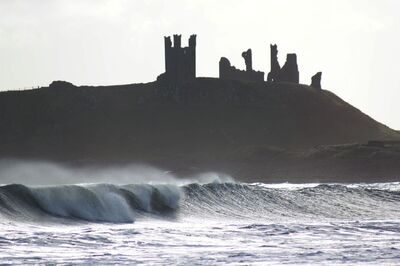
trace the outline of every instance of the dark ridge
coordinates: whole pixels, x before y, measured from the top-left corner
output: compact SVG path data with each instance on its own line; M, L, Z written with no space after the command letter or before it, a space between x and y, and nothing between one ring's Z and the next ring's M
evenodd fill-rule
M306 85L281 82L248 82L207 78L198 78L193 81L176 87L167 86L160 82L114 86L103 86L97 87L85 86L77 87L69 83L55 82L51 86L33 90L0 92L0 158L41 159L73 164L108 164L138 162L147 163L183 174L207 171L222 171L244 180L273 180L277 181L311 179L361 179L394 178L399 172L399 152L398 148L369 147L359 144L352 146L326 146L347 143L366 143L370 140L400 140L400 134L374 120L327 90L318 90Z

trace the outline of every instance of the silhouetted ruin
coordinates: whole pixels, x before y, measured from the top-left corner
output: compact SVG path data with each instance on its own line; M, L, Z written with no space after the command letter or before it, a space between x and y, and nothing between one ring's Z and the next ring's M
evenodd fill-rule
M242 70L238 69L231 65L230 61L224 57L221 58L219 64L219 77L222 79L226 79L246 81L255 82L264 82L264 72L252 70L252 52L250 48L242 53L242 57L244 58L246 66L246 70Z
M269 73L268 74L267 81L271 82L276 81L280 80L279 79L278 77L279 77L281 69L277 56L278 52L276 43L275 45L270 45L271 54L270 58L271 64L271 69Z
M309 85L315 88L320 90L322 89L321 86L321 80L322 72L317 72L313 77L312 75L311 81L311 85Z
M175 87L196 80L196 35L191 35L189 39L187 47L181 47L181 35L175 34L173 37L173 45L170 36L164 37L165 47L165 72L157 77L158 82L165 85ZM230 61L225 57L221 57L219 64L219 79L236 80L250 82L264 82L264 72L253 70L252 61L252 50L249 49L241 54L245 62L246 68L245 70L238 69L231 65ZM286 63L281 67L278 60L278 50L276 44L271 44L270 49L271 57L270 62L271 68L267 78L267 82L284 82L299 83L299 74L297 62L297 55L294 53L287 54ZM321 89L321 72L313 76L311 86L317 89Z
M285 63L281 70L281 77L280 75L281 81L293 82L294 83L299 83L299 74L297 62L297 58L296 54L287 54L287 58Z
M181 35L173 35L173 47L170 36L164 37L165 47L165 73L161 74L157 79L157 80L172 86L176 86L192 81L196 78L196 35L191 35L189 39L189 43L187 47L181 47Z
M244 57L246 67L246 71L250 71L254 70L252 68L252 53L251 49L247 49L249 50L243 52L242 55L243 59Z
M277 56L278 54L277 45L270 45L271 55L271 70L268 75L267 81L272 82L283 82L281 81L288 82L299 83L299 73L297 63L297 58L296 54L287 54L287 58L285 63L281 69Z

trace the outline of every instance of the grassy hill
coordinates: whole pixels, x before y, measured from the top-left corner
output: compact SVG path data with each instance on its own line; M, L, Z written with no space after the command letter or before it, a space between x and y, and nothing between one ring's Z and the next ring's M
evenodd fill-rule
M77 87L64 83L35 90L0 92L0 158L44 159L72 163L119 163L142 162L178 171L192 169L196 171L217 170L244 177L266 175L275 170L261 167L279 152L283 163L290 158L295 158L317 145L332 145L344 143L364 143L372 139L400 139L399 133L379 123L342 100L329 91L319 91L308 86L288 83L248 83L207 78L199 78L194 82L179 88L168 88L154 83L101 87ZM257 167L256 172L242 170ZM237 169L239 164L246 164L241 169ZM266 159L260 165L259 158Z

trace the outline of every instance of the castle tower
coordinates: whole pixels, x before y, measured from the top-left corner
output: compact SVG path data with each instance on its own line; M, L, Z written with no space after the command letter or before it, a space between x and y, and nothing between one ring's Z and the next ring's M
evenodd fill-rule
M281 81L291 82L295 83L299 83L299 74L297 62L297 55L295 54L287 54L287 58L285 63L281 70L281 74L280 77Z
M276 43L275 45L270 44L270 69L271 69L268 75L267 81L271 82L274 81L278 81L279 79L279 73L281 69L278 59L278 51Z
M187 47L181 47L181 35L173 35L173 45L172 47L171 37L164 37L165 47L165 73L158 78L166 82L169 85L176 86L192 81L196 78L196 35L191 35L189 39Z
M299 83L299 74L297 62L297 55L293 53L294 54L287 54L287 58L285 63L281 68L277 57L278 53L277 44L273 45L270 45L271 53L271 69L268 75L267 82L288 82Z
M309 86L316 88L314 89L320 90L322 89L321 84L321 82L322 72L317 72L313 77L312 75L311 81L311 85Z

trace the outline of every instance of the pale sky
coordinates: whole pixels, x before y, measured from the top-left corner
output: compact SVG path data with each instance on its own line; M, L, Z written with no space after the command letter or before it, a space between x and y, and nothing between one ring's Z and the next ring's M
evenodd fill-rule
M66 80L78 85L105 85L155 81L157 75L164 71L164 51L163 36L181 32L185 46L190 34L197 33L197 76L218 77L218 63L221 56L227 57L237 67L244 69L244 62L241 56L242 51L252 48L254 69L269 72L269 43L278 43L280 64L284 64L286 53L297 53L301 83L309 84L311 75L322 70L322 86L338 95L377 120L400 130L400 0L248 0L244 1L222 0L45 0L0 0L0 90L5 90L46 86L54 80Z

